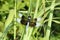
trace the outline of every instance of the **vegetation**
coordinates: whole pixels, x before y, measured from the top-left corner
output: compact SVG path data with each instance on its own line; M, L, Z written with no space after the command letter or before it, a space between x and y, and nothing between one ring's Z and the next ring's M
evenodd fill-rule
M60 0L0 0L0 40L60 40Z

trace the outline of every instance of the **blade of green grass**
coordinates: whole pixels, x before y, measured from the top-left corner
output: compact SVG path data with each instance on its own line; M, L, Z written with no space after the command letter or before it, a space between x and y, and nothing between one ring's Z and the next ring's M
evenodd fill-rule
M55 3L55 0L53 0L52 4L51 5L51 9L49 10L51 10L48 21L48 25L46 33L45 40L49 40L50 34L51 30L50 32L52 22L53 16L53 12L55 5L54 7Z
M36 7L34 15L34 18L36 18L38 11L39 4L39 0L37 0Z

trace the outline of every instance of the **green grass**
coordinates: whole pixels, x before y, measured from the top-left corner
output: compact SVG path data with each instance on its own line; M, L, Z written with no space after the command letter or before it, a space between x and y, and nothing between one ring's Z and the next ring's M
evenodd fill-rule
M0 20L1 18L0 23L0 40L9 40L9 39L13 40L17 39L15 40L60 40L60 32L59 27L60 29L59 25L60 27L60 11L59 13L60 9L60 0L24 0L23 2L20 0L12 0L14 1L10 0L12 1L6 0L7 1L2 0L4 3L5 1L5 4L1 4L0 7L1 7L0 10ZM17 19L22 19L19 15L20 14L21 14L25 16L26 18L24 18L24 20L26 19L28 20L28 16L31 16L31 20L29 21L34 22L34 19L37 19L36 23L39 23L36 25L40 24L38 25L40 26L35 26L37 25L34 26L30 26L27 22L27 25L24 25L24 24L22 24L20 20L19 24L16 19L19 18ZM12 36L11 37L13 38L8 38L10 37L11 34ZM44 32L44 36L43 37L43 33L41 33ZM53 33L57 32L56 34ZM28 9L25 8L28 7ZM26 28L28 26L27 30ZM9 33L10 35L8 36ZM24 22L24 23L26 22L22 21ZM42 32L40 31L42 30ZM55 30L55 32L53 31ZM2 5L4 6L1 6ZM56 10L58 11L55 11ZM9 15L6 15L7 14ZM54 28L55 26L55 29Z

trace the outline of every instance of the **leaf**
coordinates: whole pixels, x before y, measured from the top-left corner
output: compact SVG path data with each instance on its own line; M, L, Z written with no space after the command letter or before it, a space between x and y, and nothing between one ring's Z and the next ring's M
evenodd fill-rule
M9 10L9 4L6 2L2 7L1 9L2 11Z
M9 15L5 23L5 28L12 22L14 17L15 11L16 10L10 10L9 13Z
M3 22L0 21L0 32L2 32L4 28L4 26Z
M22 9L25 5L25 3L21 3L20 0L17 0L17 7L16 5L17 9L17 10Z
M52 21L58 24L60 24L60 21L54 20Z

